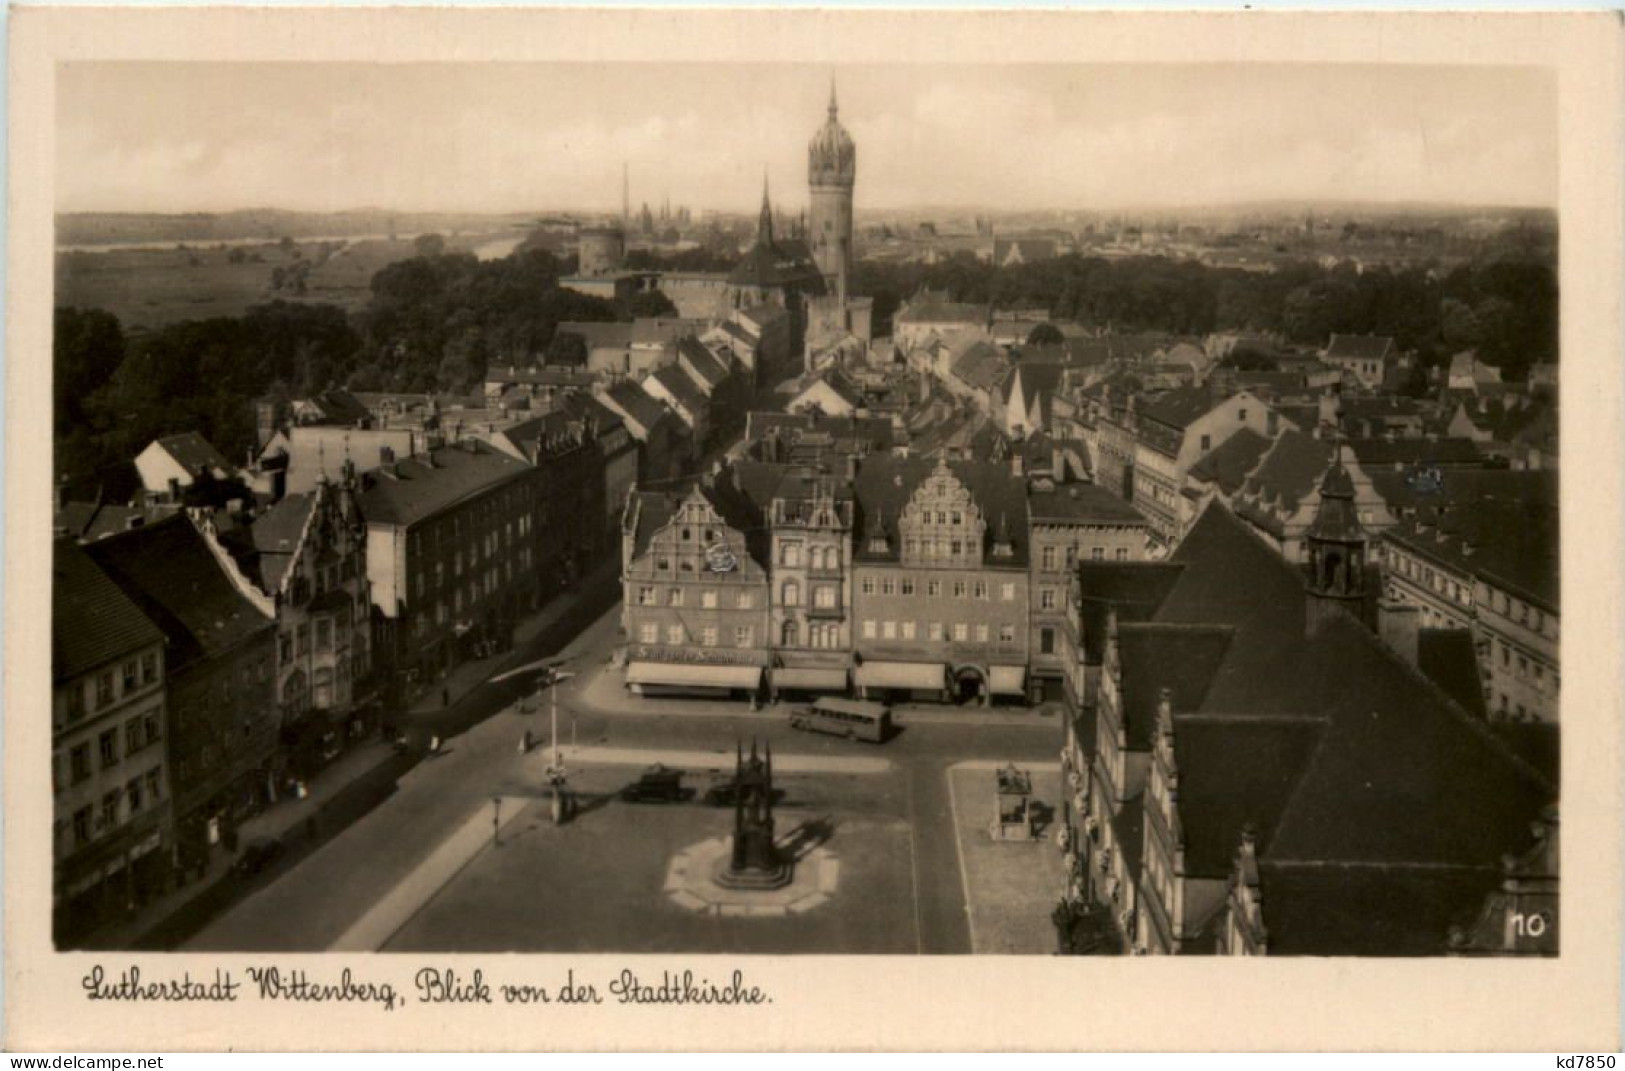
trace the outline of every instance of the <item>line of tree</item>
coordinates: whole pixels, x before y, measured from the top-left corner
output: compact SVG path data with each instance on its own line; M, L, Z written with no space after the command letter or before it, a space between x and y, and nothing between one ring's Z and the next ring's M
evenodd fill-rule
M1481 359L1500 367L1507 378L1521 377L1531 364L1556 361L1558 350L1557 282L1553 265L1534 259L1503 259L1449 269L1324 267L1312 262L1291 263L1276 272L1252 272L1152 256L1116 260L1070 255L1035 263L996 267L964 251L931 264L864 261L857 266L854 291L874 296L876 321L885 325L905 299L923 289L946 291L953 300L1011 309L1041 309L1054 318L1105 330L1166 332L1194 335L1226 330L1279 334L1291 342L1321 346L1332 333L1391 335L1402 349L1417 351L1426 363L1440 363L1463 349L1476 349Z

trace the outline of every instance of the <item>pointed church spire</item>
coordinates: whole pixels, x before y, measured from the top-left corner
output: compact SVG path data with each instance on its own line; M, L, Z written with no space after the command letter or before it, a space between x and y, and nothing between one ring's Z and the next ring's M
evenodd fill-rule
M773 243L773 221L767 170L764 168L763 196L758 225L758 243L770 247Z
M838 107L836 89L836 81L834 75L831 74L830 89L829 116L832 121L836 119L838 114Z

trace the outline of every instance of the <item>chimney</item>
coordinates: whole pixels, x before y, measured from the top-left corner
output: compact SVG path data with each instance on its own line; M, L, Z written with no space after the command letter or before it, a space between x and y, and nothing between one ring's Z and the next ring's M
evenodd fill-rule
M1416 668L1419 657L1420 607L1384 597L1378 604L1378 633L1383 642L1409 665Z

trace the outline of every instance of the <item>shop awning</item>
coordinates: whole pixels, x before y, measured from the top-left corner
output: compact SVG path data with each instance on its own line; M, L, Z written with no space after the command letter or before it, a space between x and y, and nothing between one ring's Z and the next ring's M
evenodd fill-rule
M1026 668L1019 666L995 666L990 667L990 689L993 694L1006 695L1024 695Z
M947 668L941 663L866 662L855 669L855 677L857 685L864 688L888 688L922 690L944 690Z
M632 662L627 667L626 684L735 689L755 689L760 683L763 668L752 665L725 665L682 663Z
M774 687L782 689L787 688L806 690L816 690L838 692L845 692L847 685L847 671L843 668L781 668L773 671L772 680Z

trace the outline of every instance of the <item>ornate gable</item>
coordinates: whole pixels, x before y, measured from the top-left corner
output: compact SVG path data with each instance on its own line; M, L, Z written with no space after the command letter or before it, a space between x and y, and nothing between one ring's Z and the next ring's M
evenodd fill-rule
M921 484L904 507L898 522L903 564L942 567L975 567L982 563L987 523L968 489L948 467L945 460L939 458L937 467Z

